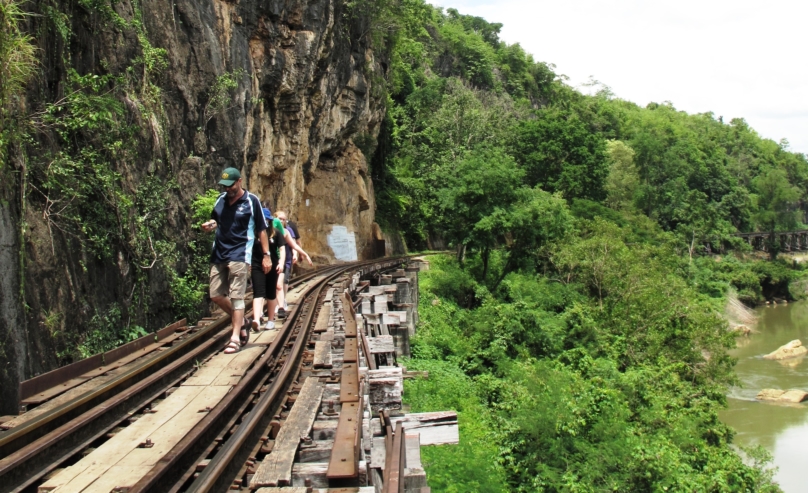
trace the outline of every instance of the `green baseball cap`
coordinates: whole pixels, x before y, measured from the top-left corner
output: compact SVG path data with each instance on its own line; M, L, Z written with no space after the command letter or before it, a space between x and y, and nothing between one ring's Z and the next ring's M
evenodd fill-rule
M228 187L232 186L235 182L241 178L240 172L235 168L230 167L224 170L221 175L221 180L217 183Z

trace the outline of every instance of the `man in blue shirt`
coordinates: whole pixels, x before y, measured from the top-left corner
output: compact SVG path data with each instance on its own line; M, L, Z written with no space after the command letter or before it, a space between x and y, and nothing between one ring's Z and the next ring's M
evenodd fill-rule
M250 322L244 319L245 304L244 299L252 261L253 250L256 240L260 242L263 254L262 266L265 273L272 267L266 230L268 226L264 217L259 198L242 188L242 179L238 170L234 168L228 168L223 171L219 184L225 187L225 191L217 198L210 220L201 226L205 232L217 231L211 255L210 292L211 299L232 317L232 334L231 339L225 349L226 354L235 353L249 341L248 326Z

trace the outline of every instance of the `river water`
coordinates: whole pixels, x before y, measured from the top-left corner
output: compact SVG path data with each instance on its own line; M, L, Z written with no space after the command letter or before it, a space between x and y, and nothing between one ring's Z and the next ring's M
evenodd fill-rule
M731 389L729 395L729 408L720 413L721 419L737 431L735 443L742 446L761 445L773 454L774 464L779 470L775 477L786 493L804 492L807 488L805 480L808 461L808 402L801 404L778 404L759 402L755 399L756 394L763 388L808 390L808 358L801 358L779 362L764 360L762 356L795 339L799 339L808 346L808 302L799 302L755 309L756 314L761 318L754 328L758 331L747 337L740 337L737 348L730 353L739 360L735 370L743 386Z

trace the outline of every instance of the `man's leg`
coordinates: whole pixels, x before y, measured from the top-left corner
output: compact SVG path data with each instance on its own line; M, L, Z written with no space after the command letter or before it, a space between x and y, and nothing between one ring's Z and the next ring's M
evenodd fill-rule
M210 299L215 303L227 314L232 316L232 306L231 302L229 298L224 296L218 296Z
M231 316L231 320L233 324L233 334L231 334L231 342L236 342L235 346L229 345L225 352L234 352L238 350L239 340L239 331L235 329L243 322L243 308L240 314L240 320L236 321L236 312L230 298L227 295L231 295L230 286L231 271L228 264L212 264L210 272L210 292L211 300ZM240 303L243 303L243 295Z
M233 310L231 317L232 323L232 329L231 340L240 340L241 336L240 335L241 329L243 328L244 316L244 299L240 300L235 300L236 302L241 301L241 308L237 308Z
M245 306L244 299L246 291L247 279L250 267L246 262L231 262L228 264L229 272L229 297L232 304L232 312L231 319L233 323L232 328L231 340L241 340L240 331L248 329L243 326ZM246 339L249 340L249 332Z
M212 301L218 305L223 311L232 316L232 305L228 297L229 293L229 270L227 264L212 264L209 276L210 284L209 293Z

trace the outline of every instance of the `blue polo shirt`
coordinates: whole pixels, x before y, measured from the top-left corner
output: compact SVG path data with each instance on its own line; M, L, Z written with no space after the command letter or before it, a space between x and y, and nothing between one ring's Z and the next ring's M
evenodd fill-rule
M245 190L243 194L233 205L229 205L226 197L226 193L222 193L217 199L211 215L218 225L211 255L211 263L216 264L225 263L230 261L251 263L254 243L258 240L258 235L268 227L258 197Z

